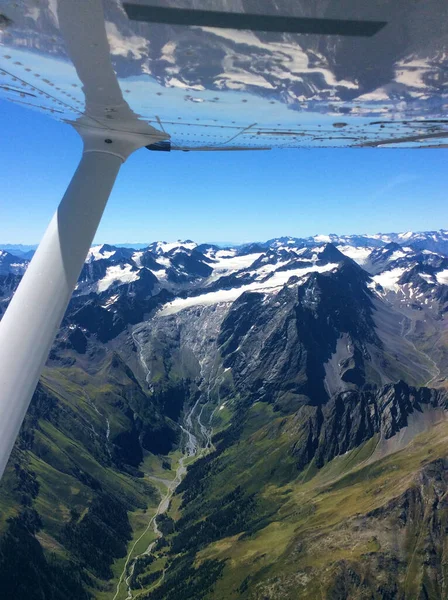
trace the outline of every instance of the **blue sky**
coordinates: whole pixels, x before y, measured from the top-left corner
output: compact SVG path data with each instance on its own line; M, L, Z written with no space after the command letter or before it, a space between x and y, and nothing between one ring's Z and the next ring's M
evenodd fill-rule
M122 168L107 207L95 241L112 243L143 242L192 238L197 241L226 241L239 242L261 240L283 235L306 236L318 233L367 233L448 228L448 150L339 149L319 150L274 150L265 152L219 153L154 153L143 149L131 156ZM0 193L0 243L35 243L39 241L69 182L79 160L82 146L76 132L69 126L32 111L0 100L1 133L0 142L2 181Z

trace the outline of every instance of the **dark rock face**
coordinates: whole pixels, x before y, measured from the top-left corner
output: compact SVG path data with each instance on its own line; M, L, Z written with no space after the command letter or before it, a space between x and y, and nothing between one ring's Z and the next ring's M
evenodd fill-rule
M139 279L117 289L115 294L113 305L107 306L107 300L111 294L91 294L87 297L83 296L72 298L63 321L64 326L72 324L76 325L95 335L100 342L105 343L113 339L123 332L129 324L136 324L142 322L144 318L160 305L169 301L173 298L173 294L165 289L153 294L158 280L149 270L142 269Z
M362 354L359 348L355 348L354 351L353 356L340 360L340 375L342 381L353 384L360 387L365 383L365 372Z
M225 275L210 284L209 291L227 290L240 287L251 282L254 278L248 273L241 274L235 274ZM200 289L197 293L198 294L202 293ZM194 292L191 294L194 295Z
M430 287L430 285L426 280L419 275L424 274L432 276L435 270L427 267L422 264L417 264L416 266L406 271L399 280L399 284L412 284L419 288L426 289Z
M76 327L75 329L71 330L69 334L68 339L75 351L81 354L85 354L87 347L87 339L86 337L80 328Z
M392 265L398 267L401 261L399 251L402 251L402 247L397 243L391 242L380 248L374 249L371 253L368 260L369 266L369 271L374 274L378 273ZM404 255L406 253L402 252L400 253Z
M11 298L21 279L21 275L10 273L6 275L0 275L0 316L3 314Z
M142 269L137 280L129 284L126 291L128 295L132 296L136 296L138 298L143 298L147 297L151 295L158 281L157 277L148 269Z
M378 591L388 590L388 595L380 597L395 598L400 597L437 599L446 597L448 590L445 578L441 576L445 569L444 565L447 559L446 540L446 530L448 523L448 504L446 498L448 490L448 459L439 458L423 467L417 475L413 484L406 491L383 506L368 513L365 518L366 525L382 533L385 525L393 531L395 542L410 549L410 558L406 561L403 556L394 557L387 553L382 552L368 557L369 571L374 575L380 573L384 585ZM369 589L375 589L374 577L369 577Z
M300 471L312 461L319 447L320 437L323 421L323 415L320 407L305 406L301 407L294 417L293 426L295 430L295 442L292 449L292 452L297 462L297 468Z
M234 304L223 321L218 339L225 366L231 367L239 390L243 390L260 400L276 401L282 393L286 393L304 396L313 404L323 404L329 399L324 384L325 372L324 365L335 351L337 342L342 332L350 335L356 350L353 363L347 363L343 369L346 379L363 385L363 362L368 359L366 344L371 343L380 347L381 343L376 335L372 317L372 304L364 286L368 275L350 261L341 266L335 273L313 273L302 286L284 287L278 294L266 297L258 293L244 293Z
M4 276L11 273L19 275L22 275L26 269L28 262L24 257L19 257L9 253L9 252L0 249L0 276Z
M78 281L83 283L86 282L92 282L97 281L105 276L108 267L112 264L110 260L101 259L96 261L84 264Z
M201 253L194 250L190 255L185 252L178 252L172 257L171 262L172 266L168 270L168 280L176 283L188 281L192 278L200 278L209 276L213 270L207 263Z
M146 294L138 295L128 295L125 289L124 293L120 294L115 303L113 309L117 319L121 319L127 324L135 324L144 320L145 316L149 314L153 311L160 305L168 302L173 299L173 294L163 288L158 294L147 296Z
M163 265L157 262L157 261L150 252L144 252L140 260L142 265L143 266L151 270L158 271L164 269Z
M329 262L333 262L338 263L342 262L346 262L350 259L348 259L331 243L326 244L324 249L319 255L319 260L321 264L325 264Z
M125 329L125 322L118 316L110 312L98 305L94 300L86 304L71 316L72 321L81 327L86 329L90 332L96 334L101 342L106 342L115 337Z
M376 390L345 392L334 397L321 407L304 407L295 415L297 440L292 453L297 457L299 470L314 457L318 468L333 458L357 447L371 438L376 433L380 433L384 439L389 439L408 424L408 418L415 412L421 413L425 408L448 407L448 392L427 388L413 388L401 381Z
M212 244L202 243L204 244L199 244L196 248L197 251L203 254L210 250L217 251L219 250L219 246Z

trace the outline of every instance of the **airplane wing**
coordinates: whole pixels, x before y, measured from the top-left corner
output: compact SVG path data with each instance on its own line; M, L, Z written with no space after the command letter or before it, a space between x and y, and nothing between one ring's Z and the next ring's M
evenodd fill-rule
M124 100L140 121L168 134L173 146L198 147L337 147L358 146L417 147L446 145L448 136L446 78L448 38L448 4L443 0L381 2L350 0L325 2L240 2L177 0L136 0L129 2L84 0L74 2L25 0L19 3L1 0L0 97L37 109L60 120L116 127L124 126L126 118L115 109ZM98 60L98 19L87 19L96 9L104 11L103 24L110 61L108 69ZM97 87L93 104L85 101L89 82ZM97 83L116 76L115 91Z

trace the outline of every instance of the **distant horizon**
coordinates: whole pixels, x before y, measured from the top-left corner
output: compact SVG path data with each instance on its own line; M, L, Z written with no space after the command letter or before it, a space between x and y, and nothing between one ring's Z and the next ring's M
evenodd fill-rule
M160 242L167 243L178 242L183 243L190 241L200 245L208 244L220 247L239 246L247 244L266 243L267 241L281 238L302 239L306 240L318 237L331 236L343 237L350 236L368 237L378 236L397 235L409 233L418 234L420 233L425 234L439 232L447 232L448 229L438 228L439 229L417 230L377 231L373 233L359 232L355 232L338 234L333 232L329 233L316 233L312 235L304 236L284 234L265 239L253 239L240 242L232 241L197 241L190 237L175 240L171 239L157 239L152 241L142 242L115 242L105 241L92 243L92 247L106 245L117 247L140 248L144 248L152 244ZM38 247L39 243L30 244L19 242L14 243L0 242L0 250L6 250L10 248L20 249L25 251L34 250Z

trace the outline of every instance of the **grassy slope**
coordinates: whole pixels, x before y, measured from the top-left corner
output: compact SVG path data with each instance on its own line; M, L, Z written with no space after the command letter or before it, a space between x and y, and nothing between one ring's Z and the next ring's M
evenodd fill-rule
M16 516L29 504L40 515L42 525L36 536L46 555L55 553L60 559L79 561L67 550L63 536L65 527L76 512L76 519L79 523L88 511L91 503L99 492L117 500L128 510L133 538L139 535L146 525L148 515L154 512L159 502L159 488L147 477L136 477L112 462L107 451L107 417L109 421L111 438L130 427L122 411L125 395L135 393L135 383L119 370L110 368L108 359L94 375L75 367L47 368L41 380L43 394L51 399L49 406L39 407L28 416L0 487L0 540L7 532L10 518ZM113 584L100 579L87 569L91 584L91 592L101 598L109 597ZM38 485L38 491L32 498L21 490L17 472L19 464L27 479L34 477ZM158 466L156 473L163 472L166 477L171 474L154 463L161 460L148 455L144 471ZM123 559L117 559L112 569L115 574L119 572ZM149 543L153 530L144 543Z
M224 497L239 485L246 495L255 493L256 506L247 516L247 525L232 535L224 535L209 543L199 543L193 547L195 568L209 564L211 560L222 561L223 569L214 586L202 597L212 600L313 598L418 598L423 585L428 598L442 598L442 589L434 585L435 575L424 556L432 552L446 558L445 542L432 532L432 513L436 495L432 479L422 485L422 469L447 456L448 424L442 421L431 431L418 436L403 450L370 464L368 460L378 441L376 436L355 450L332 460L319 471L312 463L299 475L291 451L292 417L278 417L267 404L254 404L240 440L222 453L202 479L193 497L179 513L177 500L174 517L181 515L184 520L180 531L219 511ZM169 598L180 590L175 587L176 567L167 573L158 597ZM442 523L448 520L445 507L438 516ZM429 537L434 542L428 551ZM184 550L191 553L191 545Z
M129 573L129 566L134 559L144 553L150 544L156 540L153 525L148 528L148 524L156 512L161 498L165 496L168 488L165 482L172 481L175 477L179 459L183 454L177 450L172 452L166 457L161 457L147 453L143 462L141 468L151 483L158 490L157 504L151 503L146 509L134 511L130 516L133 532L132 538L128 545L128 552L126 556L114 562L112 569L114 574L113 581L115 591L116 585L122 574L123 570L127 565L126 577ZM128 586L121 582L116 600L125 600L128 595ZM97 600L109 600L115 595L107 591L96 593ZM163 568L166 560L162 559L159 564L155 563L151 565L151 569Z
M308 482L296 482L283 487L267 486L262 495L277 499L282 496L283 501L272 523L246 540L236 540L226 549L227 540L217 542L199 553L198 560L214 558L227 559L224 575L211 596L215 599L246 597L235 592L250 572L253 576L251 586L259 586L268 597L296 598L297 586L301 589L301 598L315 598L328 592L332 578L332 568L343 560L359 564L362 572L364 559L372 553L391 552L394 544L404 542L404 537L392 528L392 523L376 521L365 516L376 509L386 506L416 484L416 475L424 465L447 454L448 424L442 423L432 432L421 435L404 450L372 464L364 464L358 450L333 460ZM421 562L413 555L414 545L410 541L407 550L404 544L397 552L412 572L406 581L407 569L401 569L396 573L400 586L409 592L412 588L409 577L415 586L421 578ZM354 453L361 459L361 465L350 469ZM371 441L363 448L367 456L372 446ZM270 583L271 579L284 579L281 583Z

